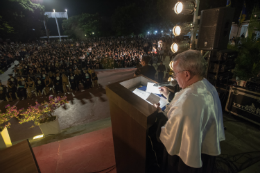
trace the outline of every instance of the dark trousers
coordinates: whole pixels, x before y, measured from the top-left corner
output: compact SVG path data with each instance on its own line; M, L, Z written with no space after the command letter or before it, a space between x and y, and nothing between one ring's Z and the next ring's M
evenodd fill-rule
M164 72L158 72L158 82L161 83L163 82Z
M17 93L17 94L20 99L24 97L26 99L27 98L26 89L24 88L18 88Z
M172 156L168 154L168 153L165 148L164 151L163 162L162 166L161 173L213 173L215 165L215 162L216 156L212 156L204 154L201 154L201 158L203 165L201 168L193 168L186 165L179 156L175 155Z
M58 91L62 92L63 94L63 90L61 85L55 85L55 92L58 93Z

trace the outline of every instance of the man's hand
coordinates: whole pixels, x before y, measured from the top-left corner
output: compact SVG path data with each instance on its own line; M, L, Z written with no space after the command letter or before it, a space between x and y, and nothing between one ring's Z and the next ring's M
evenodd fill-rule
M161 110L160 105L160 103L156 103L158 104L154 104L154 106L159 112Z
M169 92L168 88L164 87L159 87L160 91L161 95L162 93L167 99L167 97L169 93Z

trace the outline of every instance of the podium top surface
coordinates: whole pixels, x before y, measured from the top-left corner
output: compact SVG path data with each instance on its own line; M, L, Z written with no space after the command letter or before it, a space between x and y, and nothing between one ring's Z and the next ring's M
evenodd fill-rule
M144 76L141 75L127 80L115 83L108 85L106 89L106 93L110 102L112 102L118 106L121 109L134 119L142 126L145 128L149 127L148 117L155 113L157 110L154 106L148 103L144 100L132 92L133 90L142 86L146 86L148 82L151 82L156 83L156 82Z

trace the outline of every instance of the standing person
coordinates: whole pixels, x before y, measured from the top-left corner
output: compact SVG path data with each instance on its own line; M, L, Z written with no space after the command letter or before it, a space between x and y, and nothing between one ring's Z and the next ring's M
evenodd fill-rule
M158 82L161 83L163 82L164 73L166 70L165 64L164 66L161 60L160 63L160 64L157 69L158 73Z
M31 98L32 96L32 92L35 88L35 84L33 80L29 77L28 78L26 83L27 93L28 97ZM37 93L36 94L37 96Z
M19 76L17 77L18 83L18 88L17 92L19 99L26 99L27 98L25 85L26 85L24 78L23 78Z
M52 82L51 78L48 76L47 75L44 81L45 85L45 90L44 90L46 95L48 95L50 91L50 87L51 89L53 85Z
M156 106L159 110L157 118L160 123L157 133L157 139L162 142L164 149L163 163L161 172L166 173L212 173L214 168L216 156L221 154L220 140L221 141L225 140L222 109L218 94L215 87L211 84L204 77L206 73L206 61L201 55L199 51L189 50L177 55L174 59L173 67L174 77L182 89L180 92L176 93L174 98L163 112ZM161 92L166 98L169 94L167 87L161 87Z
M76 90L76 82L74 76L73 72L72 74L71 72L69 78L70 85L72 90Z
M84 76L86 76L82 78L83 82L84 88L87 89L91 88L92 83L91 80L91 74L86 70L85 69Z
M42 96L42 91L44 87L43 83L40 76L38 76L35 84L36 85L36 89L37 95Z
M153 66L149 66L148 64L150 59L152 58L148 56L143 56L141 62L142 67L136 70L134 76L143 75L153 80L154 80L156 71L154 67Z
M62 80L58 71L56 74L56 77L54 81L55 91L57 95L59 91L62 92L63 92L62 89Z
M96 73L95 70L93 70L92 75L93 87L98 87L98 78Z
M79 85L82 81L82 77L81 73L77 68L74 73L75 85L77 86L75 86L77 91L79 91Z
M69 86L69 81L67 76L63 73L62 76L62 82L63 92L66 93L67 93L67 86Z
M8 99L6 94L7 94L6 86L2 85L2 83L0 79L0 100L8 101Z

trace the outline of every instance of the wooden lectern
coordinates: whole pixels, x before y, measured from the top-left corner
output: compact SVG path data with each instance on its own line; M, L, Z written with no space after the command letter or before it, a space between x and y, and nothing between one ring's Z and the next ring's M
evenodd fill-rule
M106 94L109 100L110 109L112 125L113 137L115 154L117 173L146 173L146 168L147 154L146 147L147 131L155 121L156 109L153 105L151 105L141 98L136 95L131 91L142 86L147 86L147 82L155 82L150 79L143 76L139 76L122 82L118 82L107 86L106 90Z

